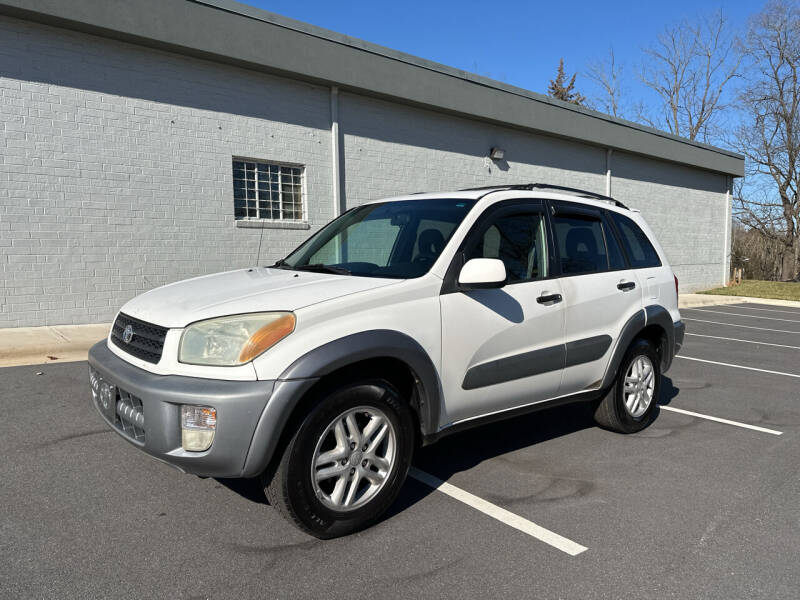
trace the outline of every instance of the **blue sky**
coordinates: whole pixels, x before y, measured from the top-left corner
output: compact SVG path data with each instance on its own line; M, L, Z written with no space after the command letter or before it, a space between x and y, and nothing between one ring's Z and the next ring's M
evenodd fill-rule
M606 57L610 45L614 47L618 60L624 63L629 97L641 97L646 94L635 79L636 65L641 59L641 48L651 42L666 25L713 11L721 7L734 27L743 28L749 16L762 8L764 2L737 0L722 2L691 0L604 2L541 2L535 1L475 2L471 0L413 1L397 2L353 0L346 2L307 0L303 2L283 0L248 0L248 4L349 35L483 75L538 92L545 92L549 81L555 74L559 58L564 57L567 72L578 72L578 90L591 97L593 90L590 82L581 74L594 59Z

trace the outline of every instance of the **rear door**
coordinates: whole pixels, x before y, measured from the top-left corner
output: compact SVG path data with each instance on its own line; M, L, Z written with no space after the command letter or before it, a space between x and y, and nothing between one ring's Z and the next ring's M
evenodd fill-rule
M613 221L621 243L630 264L634 269L643 287L644 305L663 304L671 307L675 302L674 278L671 271L663 266L658 254L643 230L633 219L619 213L609 211L609 217Z
M595 207L562 201L552 201L551 207L554 238L564 300L566 356L563 380L559 395L566 395L598 388L602 379L616 341L627 320L642 308L642 286L626 260L615 232L605 211Z
M451 266L440 297L442 325L442 382L445 394L444 425L545 400L556 396L559 390L564 358L564 313L559 280L552 277L552 252L544 203L540 201L513 201L489 207L466 236ZM507 272L507 283L503 288L460 291L455 284L461 266L471 258L497 258L503 261Z

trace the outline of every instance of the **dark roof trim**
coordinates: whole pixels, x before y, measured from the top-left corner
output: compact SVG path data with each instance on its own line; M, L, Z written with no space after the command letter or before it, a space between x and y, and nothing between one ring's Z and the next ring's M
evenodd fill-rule
M149 46L297 78L481 120L520 128L737 176L744 175L744 159L741 155L554 100L539 94L270 13L228 0L69 0L0 0L0 13Z

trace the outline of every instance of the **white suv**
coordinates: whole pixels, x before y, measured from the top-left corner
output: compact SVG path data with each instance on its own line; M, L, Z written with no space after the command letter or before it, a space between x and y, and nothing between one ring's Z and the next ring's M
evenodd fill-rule
M345 212L272 267L256 267L196 278L155 289L130 300L116 317L109 338L90 350L90 381L94 404L108 424L135 446L185 472L214 477L261 477L270 503L303 530L323 539L350 533L377 520L394 501L406 477L415 449L454 431L568 401L593 401L597 423L619 432L635 432L648 425L656 413L660 378L682 344L684 328L677 307L677 281L650 229L638 213L605 196L538 183L406 196L369 203Z

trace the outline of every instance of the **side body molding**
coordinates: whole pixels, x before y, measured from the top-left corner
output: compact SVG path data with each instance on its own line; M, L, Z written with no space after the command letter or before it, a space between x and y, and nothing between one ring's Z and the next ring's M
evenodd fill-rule
M422 438L426 442L431 434L438 430L441 398L441 387L437 371L429 356L419 343L407 335L393 330L371 330L347 336L318 347L294 361L276 380L274 390L258 422L243 469L244 476L254 476L261 472L269 463L292 412L307 391L321 378L339 369L363 360L382 358L392 358L403 362L409 366L416 380L417 396L415 407L418 413Z

